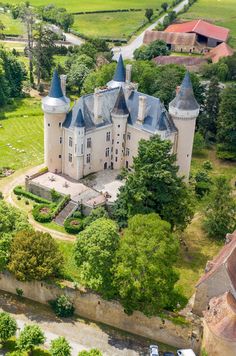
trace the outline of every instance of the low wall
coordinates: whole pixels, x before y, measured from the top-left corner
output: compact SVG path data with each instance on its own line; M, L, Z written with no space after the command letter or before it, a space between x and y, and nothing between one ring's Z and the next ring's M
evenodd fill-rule
M9 274L8 272L0 273L0 290L16 294L16 288L23 289L23 297L39 302L43 304L47 304L49 300L55 299L59 295L64 294L68 295L71 300L74 304L76 314L91 320L103 323L131 333L139 335L148 338L180 348L192 348L198 353L201 343L200 333L201 335L200 327L195 325L185 326L177 325L170 321L159 317L153 317L149 318L140 312L135 312L130 316L124 313L122 306L118 302L112 301L112 302L103 300L101 297L93 293L85 292L80 291L71 287L67 287L62 289L54 285L48 284L44 282L21 282L16 280L13 275Z
M26 182L26 190L34 194L50 201L52 201L51 190L41 185L30 180Z

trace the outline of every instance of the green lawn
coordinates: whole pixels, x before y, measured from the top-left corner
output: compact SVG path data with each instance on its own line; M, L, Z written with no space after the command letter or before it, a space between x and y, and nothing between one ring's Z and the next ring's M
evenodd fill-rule
M78 15L75 16L75 22L73 26L73 29L79 32L88 36L95 37L99 37L126 38L130 35L146 21L145 15L143 11L140 12L112 13L92 14Z
M132 0L128 2L125 0L111 0L107 1L101 0L89 0L91 1L83 0L71 0L67 3L63 0L55 0L50 2L52 3L59 7L63 7L67 9L67 10L71 12L88 11L105 10L124 9L131 9L129 8L138 9L142 9L151 8L155 9L160 8L160 5L164 2L161 0L145 0L147 1L139 0ZM30 3L36 6L47 5L50 3L48 0L31 0ZM16 4L22 3L22 0L14 0L13 2ZM9 0L2 0L2 2L9 3ZM165 1L171 3L171 0Z
M0 14L0 20L3 24L5 27L5 29L3 31L4 34L9 35L22 35L25 31L23 23L17 19L16 20L12 18L9 14L1 13Z
M78 274L78 269L75 262L74 257L74 248L75 244L71 242L59 241L58 239L57 242L62 253L64 257L65 261L65 265L63 273L63 277L66 279L79 283L80 279L79 272Z
M229 42L230 45L236 47L236 0L198 0L190 9L189 11L182 16L184 20L195 19L201 18L207 21L213 22L217 25L226 27L230 29L230 34L231 38Z
M7 106L0 110L0 149L1 153L0 158L0 167L3 166L11 167L15 169L19 169L24 167L37 165L43 162L43 114L40 105L40 101L33 98L28 98L15 100L13 104Z

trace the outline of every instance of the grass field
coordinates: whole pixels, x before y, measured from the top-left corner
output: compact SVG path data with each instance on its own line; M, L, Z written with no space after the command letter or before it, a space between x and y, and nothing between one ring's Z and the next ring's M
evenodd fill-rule
M185 20L201 18L214 23L218 25L226 27L230 29L230 34L231 38L229 42L230 45L236 48L236 0L198 0L190 9L190 10L181 17Z
M0 158L0 167L3 166L11 167L15 169L18 169L29 166L37 165L43 162L43 114L40 107L40 101L32 98L28 98L15 100L13 104L7 106L0 110L0 149L1 153Z
M110 13L95 14L75 15L75 22L73 26L73 29L79 32L88 36L95 37L101 37L126 38L142 25L146 20L144 12L142 12Z
M158 9L163 2L162 0L145 0L147 1L139 0L131 0L128 2L125 0L111 0L107 1L101 0L89 0L91 1L83 0L71 0L67 3L63 0L55 0L50 2L52 3L59 7L65 7L68 11L72 12L89 11L103 10L126 9L144 9L149 8ZM47 5L50 3L48 0L31 0L30 3L36 6ZM22 0L14 0L13 2L16 4L22 3ZM2 0L3 3L9 3L9 0ZM170 3L172 0L167 0L166 2Z
M1 13L0 14L0 19L3 24L5 27L3 31L4 34L7 35L22 35L25 31L24 26L22 22L18 20L14 20L9 14Z

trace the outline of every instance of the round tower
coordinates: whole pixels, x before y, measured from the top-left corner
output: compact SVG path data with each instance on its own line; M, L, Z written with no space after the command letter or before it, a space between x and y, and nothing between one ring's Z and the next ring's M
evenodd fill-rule
M129 116L129 112L127 106L122 86L120 87L118 95L116 101L115 105L111 113L113 124L113 169L120 169L123 167L124 163L125 141L127 122Z
M76 179L78 180L84 176L84 145L85 127L85 123L83 115L81 109L79 109L76 118L74 125L74 141L76 146L75 147L75 155L77 158L77 175Z
M126 73L123 60L122 55L120 55L118 60L115 73L113 79L107 83L108 88L110 89L120 87L125 85L126 77Z
M49 172L56 173L62 173L62 145L63 141L62 129L62 125L65 119L66 115L70 108L70 101L65 95L62 90L61 86L61 82L57 72L55 69L53 76L50 91L47 97L43 98L42 103L42 108L44 112L44 155L45 163L48 168Z
M177 138L177 164L179 167L179 176L185 176L185 180L188 181L189 177L191 163L194 135L196 123L196 118L198 117L200 108L194 96L192 85L189 72L187 72L174 100L170 102L169 107L169 112L178 131Z

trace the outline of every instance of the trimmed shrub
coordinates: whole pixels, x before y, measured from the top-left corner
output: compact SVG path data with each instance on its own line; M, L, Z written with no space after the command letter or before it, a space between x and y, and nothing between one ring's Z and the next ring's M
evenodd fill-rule
M83 228L83 224L81 219L73 217L69 217L71 218L66 219L64 223L64 227L67 232L71 234L76 234L80 232Z
M56 299L49 302L49 303L51 306L56 315L62 317L69 317L73 316L74 312L74 308L73 304L70 300L66 295L60 295L60 296L56 298Z
M52 204L51 206L43 204L39 204L41 205L36 205L33 207L32 214L35 220L42 223L49 222L52 220L53 216L53 208Z
M14 194L19 196L23 196L36 202L36 203L48 205L52 203L48 200L34 194L25 190L22 186L16 186L13 190Z

